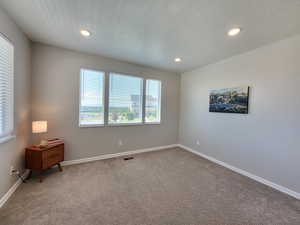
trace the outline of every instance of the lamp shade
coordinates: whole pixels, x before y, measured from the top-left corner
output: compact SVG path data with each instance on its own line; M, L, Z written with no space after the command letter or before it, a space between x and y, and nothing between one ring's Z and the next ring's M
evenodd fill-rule
M33 121L32 124L32 133L43 133L47 132L47 121Z

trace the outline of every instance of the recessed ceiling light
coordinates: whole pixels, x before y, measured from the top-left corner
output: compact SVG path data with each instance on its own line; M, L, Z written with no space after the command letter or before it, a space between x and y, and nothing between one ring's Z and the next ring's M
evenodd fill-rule
M228 31L228 36L234 36L240 33L241 32L241 28L239 27L235 27L231 29Z
M178 57L173 60L178 63L182 61L182 59Z
M88 37L92 34L87 30L84 29L80 30L81 35L85 36L83 37Z

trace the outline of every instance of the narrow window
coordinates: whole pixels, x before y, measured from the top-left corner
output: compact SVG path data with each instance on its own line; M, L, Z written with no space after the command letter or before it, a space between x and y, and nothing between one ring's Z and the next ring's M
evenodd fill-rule
M146 93L145 112L145 123L160 123L161 121L161 81L155 80L146 80Z
M0 36L0 143L6 140L12 135L14 127L14 103L13 99L14 90L13 86L14 78L14 47L9 41L4 38Z
M121 124L141 124L142 120L143 84L143 79L138 77L131 76L113 73L110 73L109 92L109 105L108 122L110 125Z
M87 126L95 126L104 125L104 80L105 74L104 72L85 69L81 69L80 82L80 108L79 125L84 127Z

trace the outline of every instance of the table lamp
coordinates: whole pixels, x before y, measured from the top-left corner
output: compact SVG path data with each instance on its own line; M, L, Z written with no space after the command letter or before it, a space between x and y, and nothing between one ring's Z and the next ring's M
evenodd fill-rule
M32 124L32 133L38 133L38 134L42 133L46 133L47 131L47 121L33 121ZM41 140L40 144L36 146L40 147L44 147L48 145L48 141L44 140Z

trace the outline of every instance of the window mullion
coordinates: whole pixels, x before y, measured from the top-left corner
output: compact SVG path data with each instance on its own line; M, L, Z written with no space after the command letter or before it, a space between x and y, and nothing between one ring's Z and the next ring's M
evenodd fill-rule
M104 94L104 124L105 126L108 125L109 111L109 96L110 74L109 72L105 72L105 76L103 77L105 77L104 82L105 80L104 91L105 89Z
M145 113L146 109L145 111L146 101L146 79L143 79L142 92L142 123L145 124Z

